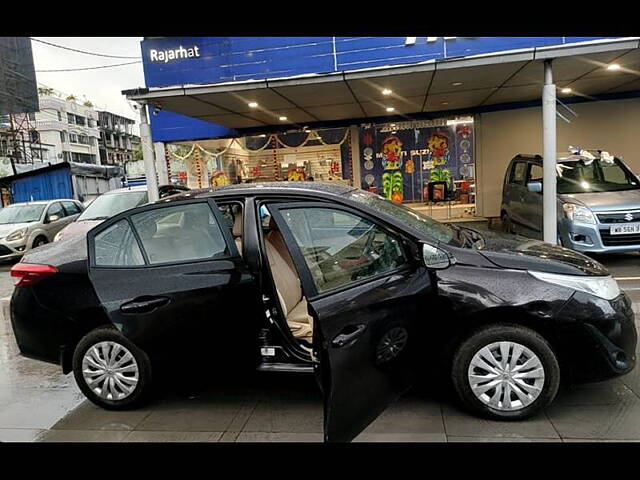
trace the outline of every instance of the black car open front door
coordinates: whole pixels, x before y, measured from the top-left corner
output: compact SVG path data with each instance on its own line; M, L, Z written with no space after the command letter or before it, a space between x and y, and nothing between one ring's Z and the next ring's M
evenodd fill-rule
M161 358L176 357L177 350L195 353L200 352L210 359L223 357L227 349L234 359L226 358L227 364L237 364L236 359L246 359L255 352L256 346L251 344L253 323L259 316L260 299L255 281L237 250L229 224L213 201L206 199L155 204L137 208L115 216L88 233L89 276L99 299L110 321L127 337L141 347L162 353Z
M411 241L360 211L334 204L306 203L272 204L267 205L282 233L299 275L314 323L314 354L319 361L316 367L324 395L325 441L351 441L411 385L413 357L419 341L416 334L422 328L416 323L425 320L424 306L431 288L430 274L416 258Z

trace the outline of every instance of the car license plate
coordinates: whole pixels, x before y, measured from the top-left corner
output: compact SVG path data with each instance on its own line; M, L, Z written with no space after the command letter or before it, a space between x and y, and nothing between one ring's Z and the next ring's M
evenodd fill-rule
M612 235L631 234L635 234L640 233L640 224L638 225L632 225L610 226L610 234Z

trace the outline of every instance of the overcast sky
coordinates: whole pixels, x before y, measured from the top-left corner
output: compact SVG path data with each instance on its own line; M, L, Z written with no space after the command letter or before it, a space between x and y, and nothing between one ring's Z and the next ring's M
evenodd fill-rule
M121 91L127 89L144 86L144 80L142 63L102 69L71 72L37 72L41 70L64 69L90 67L135 61L135 59L106 58L69 51L32 41L32 46L36 75L39 86L50 87L67 94L72 94L82 101L86 98L92 102L97 109L109 111L138 121L138 115L129 105ZM68 47L102 54L141 57L140 44L142 37L33 37L37 39Z

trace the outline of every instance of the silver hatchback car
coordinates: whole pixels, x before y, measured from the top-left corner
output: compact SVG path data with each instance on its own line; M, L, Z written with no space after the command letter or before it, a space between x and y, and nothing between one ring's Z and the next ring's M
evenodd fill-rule
M640 251L640 179L621 159L599 150L583 150L577 149L557 159L557 190L558 240L561 245L578 251L598 253L611 252ZM512 159L504 179L501 213L503 226L506 231L534 238L542 239L543 214L542 183L543 172L542 159L539 155L518 155Z
M8 259L21 256L27 251L45 243L51 242L59 231L78 217L85 207L79 202L72 199L60 199L56 200L38 201L12 204L0 210L0 260Z

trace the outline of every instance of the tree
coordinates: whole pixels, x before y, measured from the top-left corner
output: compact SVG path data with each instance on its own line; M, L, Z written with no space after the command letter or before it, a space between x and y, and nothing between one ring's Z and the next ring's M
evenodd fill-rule
M66 97L66 101L76 101L77 99L77 97L72 94Z
M83 105L87 107L92 108L93 106L92 102L88 100L84 102Z

